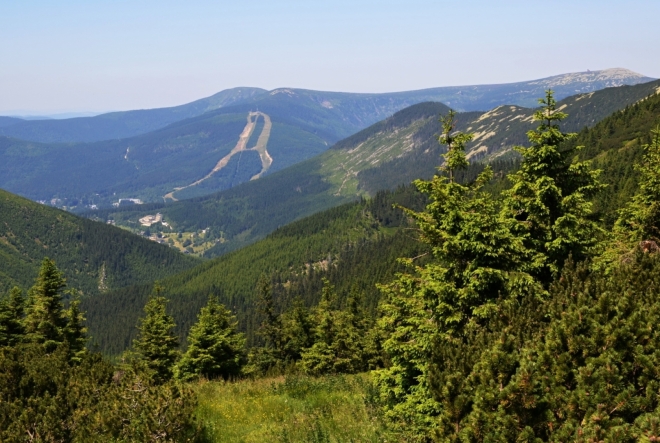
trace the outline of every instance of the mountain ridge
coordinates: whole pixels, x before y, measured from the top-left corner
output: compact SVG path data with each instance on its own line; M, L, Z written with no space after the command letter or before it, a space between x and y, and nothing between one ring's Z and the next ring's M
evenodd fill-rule
M412 106L341 141L319 155L262 178L222 192L166 205L156 204L122 210L102 210L87 215L112 220L127 227L146 214L161 212L176 229L187 232L210 228L218 242L204 252L210 257L224 254L261 238L281 226L321 210L409 182L416 178L430 178L440 163L442 150L435 137L439 131L437 115L446 113L449 108L441 103L423 103ZM479 137L467 146L473 160L508 161L505 154L511 146L526 143L526 132L533 127L531 119L534 109L508 106L488 113L474 112L457 114L456 120L459 130L481 133ZM609 88L597 92L573 96L560 101L559 106L567 105L566 110L571 114L562 127L569 131L578 131L587 126L592 126L609 115L654 93L660 85L660 80L640 85Z
M485 111L504 104L511 104L528 107L535 106L535 98L539 96L549 87L554 88L557 100L568 96L614 86L629 85L647 82L654 79L623 68L613 68L603 70L561 74L534 80L509 83L438 87L417 90L379 93L352 93L312 90L288 87L277 88L269 91L260 88L246 87L231 88L192 102L172 107L135 110L107 113L96 116L57 120L23 120L7 126L0 125L0 134L29 141L52 143L90 142L131 137L162 128L171 123L235 104L243 103L258 106L258 102L277 95L296 94L314 101L319 107L336 112L341 109L346 118L346 127L338 139L343 138L408 106L425 101L440 101L459 111Z

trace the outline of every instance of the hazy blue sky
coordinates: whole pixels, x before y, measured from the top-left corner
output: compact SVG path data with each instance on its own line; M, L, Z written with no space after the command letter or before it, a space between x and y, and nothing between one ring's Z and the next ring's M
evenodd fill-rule
M448 1L407 0L403 1L243 0L239 1L209 0L170 1L166 0L1 0L0 7L0 113L21 110L47 112L119 110L167 106L185 103L234 86L256 86L269 89L285 86L338 91L371 92L407 90L438 86L512 82L568 72L623 67L654 77L660 77L660 0Z

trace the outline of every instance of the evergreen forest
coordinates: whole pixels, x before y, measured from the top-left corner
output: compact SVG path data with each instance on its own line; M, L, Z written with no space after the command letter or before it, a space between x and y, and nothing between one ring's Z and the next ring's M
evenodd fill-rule
M488 163L467 155L476 135L460 125L461 115L447 108L436 121L437 157L432 176L421 176L409 183L284 224L256 243L203 262L141 239L119 241L113 252L103 252L110 243L96 223L59 212L53 217L7 193L0 194L14 215L0 214L0 222L13 228L0 239L0 252L12 266L1 270L4 294L0 301L0 442L209 442L213 441L408 442L660 442L660 94L650 95L577 132L567 132L562 122L569 118L548 89L533 112L533 126L510 155ZM74 263L74 250L87 252L85 263ZM66 225L68 229L52 229L55 218ZM30 228L40 234L28 244ZM108 238L119 229L106 225Z

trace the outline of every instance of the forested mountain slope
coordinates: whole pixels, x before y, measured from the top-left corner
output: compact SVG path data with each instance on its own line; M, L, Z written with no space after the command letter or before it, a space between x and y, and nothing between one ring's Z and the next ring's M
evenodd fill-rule
M197 192L204 194L229 188L250 179L264 169L264 160L256 149L260 136L266 132L263 147L271 161L266 172L272 172L323 152L330 143L300 125L296 126L274 116L268 116L269 127L265 123L265 117L242 109L225 109L175 123L157 131L127 139L78 144L45 144L0 137L0 187L36 200L61 199L59 206L74 207L94 204L109 206L120 198L139 198L144 201L162 201L166 194L204 178L225 158L230 159L225 165L200 185L187 189L184 197ZM235 149L236 155L228 157Z
M25 121L25 120L18 118L12 117L0 116L0 128L13 125Z
M355 198L360 195L373 195L378 191L411 182L414 178L430 178L440 163L441 148L435 138L439 130L438 115L448 113L448 106L438 103L421 103L398 112L393 116L339 142L321 155L258 180L215 195L177 202L170 205L152 205L121 210L100 211L91 215L104 219L114 218L118 224L130 226L146 214L160 211L178 231L194 231L210 228L214 238L221 240L205 252L207 256L219 255L247 244L296 219ZM486 113L469 112L456 114L457 129L475 133L475 140L468 145L473 160L508 161L502 154L508 152L513 145L526 143L526 132L533 127L531 116L534 110L506 105ZM597 92L569 97L559 102L559 107L570 115L564 123L565 130L574 131L593 125L612 113L655 93L660 87L660 80L639 85L609 88Z
M106 114L94 117L62 120L23 121L0 128L0 187L35 200L42 200L70 210L78 204L107 206L121 198L133 198L153 202L190 198L210 194L277 171L321 153L332 144L410 105L424 101L447 100L460 109L449 97L454 93L463 98L482 92L499 104L507 102L513 106L493 110L475 123L480 144L474 149L481 154L515 140L522 122L529 120L529 113L512 105L525 102L514 90L525 87L525 97L543 87L556 86L564 91L593 90L607 85L643 82L644 77L625 71L610 70L597 73L570 74L521 84L469 88L447 95L445 88L388 94L353 94L282 88L268 92L251 88L236 88L180 107ZM388 161L409 151L410 144L399 139L397 148L383 151L366 163L345 167L352 159L331 159L326 163L335 170L321 172L344 184L336 192L355 193L355 175L358 171ZM67 134L55 135L61 126ZM33 134L51 134L42 138Z
M422 255L425 249L417 242L413 231L399 228L407 223L401 213L391 207L393 201L415 209L424 205L424 199L409 188L404 188L393 194L379 193L374 200L353 203L323 212L281 228L259 242L162 281L166 291L173 301L171 308L181 328L185 329L194 320L194 314L209 293L217 294L226 305L239 314L242 326L253 334L255 326L248 313L254 308L256 282L261 274L272 275L282 304L286 305L292 297L300 296L308 303L315 303L319 297L322 277L327 277L337 286L340 297L345 297L354 284L366 293L366 305L374 307L380 295L373 284L386 281L397 268L396 258ZM636 189L638 176L631 166L641 153L641 145L648 142L650 130L660 123L660 95L655 95L608 117L590 129L585 129L570 143L587 146L580 154L583 159L593 159L593 166L604 169L601 178L609 186L595 198L595 207L605 227L609 228L617 209L627 202ZM130 334L121 332L134 323L136 307L143 303L152 288L148 285L108 294L102 298L85 300L93 334L105 350L116 353L129 343ZM102 320L111 312L113 321Z
M67 276L69 287L80 290L83 294L90 295L135 284L149 282L192 267L200 262L196 259L183 255L167 247L137 236L118 228L75 216L69 213L42 205L4 191L0 189L0 293L6 293L9 288L15 285L25 288L33 283L42 260L46 256L56 261L57 265Z
M249 339L253 342L257 319L255 310L256 284L261 276L273 277L281 308L286 307L293 297L301 297L308 305L318 302L323 276L330 276L344 297L355 283L367 293L367 302L373 310L379 297L374 285L391 275L399 266L396 260L401 254L413 256L419 253L421 246L412 240L409 234L396 228L407 223L401 213L392 209L392 203L397 202L413 207L420 207L425 200L409 187L392 194L382 192L375 200L350 203L318 213L278 229L261 241L160 281L165 294L173 300L168 309L175 315L180 335L184 336L209 294L218 295L223 303L239 315L241 327L249 331ZM91 335L105 352L117 354L129 345L135 331L133 327L153 284L126 288L83 300Z
M394 155L379 154L378 161L370 167L360 169L344 176L361 192L373 193L381 189L391 188L419 177L430 178L436 170L434 161L441 153L440 147L431 136L438 133L438 122L430 118L418 126L410 136L407 149L401 153L394 151ZM487 162L507 156L513 146L528 144L526 133L536 125L532 120L534 109L511 106L501 106L490 111L479 115L468 113L457 115L457 130L474 133L474 138L467 146L469 158ZM613 113L660 91L660 80L637 85L608 88L590 93L571 96L558 102L558 108L569 116L562 124L564 131L577 132L587 127L591 127ZM376 134L361 142L361 146L370 147L372 152L382 146L388 146L388 140L398 135L384 131ZM345 152L343 163L350 163L352 152L358 144L356 142L339 145Z

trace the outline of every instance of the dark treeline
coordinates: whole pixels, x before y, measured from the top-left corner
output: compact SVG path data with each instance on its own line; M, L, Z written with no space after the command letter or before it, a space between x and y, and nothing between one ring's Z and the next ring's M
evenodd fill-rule
M529 146L516 148L517 155L492 166L470 164L464 152L473 135L456 130L455 112L441 118L442 165L431 178L312 216L279 229L260 242L151 285L138 286L62 306L63 277L47 260L25 303L18 289L3 301L0 318L3 364L36 387L23 356L43 360L64 374L50 391L15 392L13 381L2 385L12 405L0 419L12 424L29 403L49 405L51 391L63 394L51 403L72 405L61 419L67 429L51 425L38 432L63 432L65 441L79 429L126 440L135 439L159 399L181 398L180 407L170 411L179 427L173 431L172 441L196 434L184 381L199 377L224 378L298 372L315 375L372 371L373 386L368 400L378 418L403 441L430 442L656 441L660 439L660 353L658 274L660 258L660 96L653 96L576 135L562 132L559 126L564 117L550 90L533 116L538 127L528 133ZM99 422L95 407L123 410L120 402L135 399L121 390L134 388L137 379L153 387L134 421ZM128 348L117 368L85 349L82 305L94 338L104 351L118 356ZM70 385L100 387L91 406L78 391L66 388ZM620 162L635 160L635 166L620 166Z
M386 191L377 194L374 199L339 206L278 229L262 241L161 281L164 293L173 300L169 308L177 321L179 336L183 339L209 294L215 295L238 316L240 327L247 335L248 343L254 343L256 327L260 320L255 316L254 307L257 281L263 274L272 280L278 312L286 309L293 298L300 297L307 306L313 306L320 298L323 277L337 287L338 297L344 297L354 283L365 290L365 302L373 312L379 295L374 285L398 269L397 258L403 254L412 257L420 254L420 244L414 241L416 234L412 229L397 230L403 225L407 225L409 219L399 210L392 207L394 203L409 207L422 208L427 199L409 185L392 192ZM152 289L152 284L121 289L96 298L83 300L83 306L87 314L92 340L105 352L116 355L126 349L135 333L134 326L140 308L145 302ZM106 320L109 316L114 319L111 323Z
M76 217L63 211L48 207L0 190L0 223L2 227L0 250L3 265L0 271L0 291L4 292L14 285L26 287L31 283L43 257L48 254L69 277L69 286L89 295L140 283L146 283L195 266L201 260L184 256L169 248L135 236L118 228Z
M412 226L394 234L395 227L407 218L401 211L392 207L396 201L403 206L419 210L426 200L412 187L402 187L399 191L378 193L372 200L351 204L320 213L281 228L262 241L179 275L162 281L166 293L174 300L170 308L177 321L180 336L184 338L197 313L209 294L217 295L238 317L241 330L247 334L248 343L253 344L259 322L254 313L255 287L260 275L271 277L278 310L283 311L295 297L300 297L307 306L313 306L320 298L323 277L336 287L339 299L346 297L353 285L362 288L365 303L372 312L380 295L374 284L386 281L398 268L396 258L420 256L423 247L415 241L416 233ZM602 181L610 185L595 196L595 217L602 217L609 227L618 210L630 197L638 185L632 159L639 158L642 144L647 141L654 120L657 116L658 97L654 96L636 105L616 113L593 128L581 132L576 139L565 142L562 146L587 145L579 154L584 158L594 158L594 165L603 168ZM90 320L91 335L104 351L117 355L128 346L134 333L132 326L151 289L147 286L142 288L130 288L110 294L101 299L83 301ZM512 156L492 163L494 179L486 188L497 193L510 186L504 176L520 164L520 159ZM465 170L457 171L456 180L466 183L473 181L486 165L472 162ZM635 147L635 157L628 159L616 159L628 150L615 149L623 144ZM614 156L610 162L602 163L605 154ZM602 140L595 149L590 140ZM105 320L110 313L115 320L111 323ZM610 133L614 134L611 141L606 137ZM330 257L329 266L323 264ZM605 209L600 202L607 202Z

